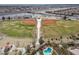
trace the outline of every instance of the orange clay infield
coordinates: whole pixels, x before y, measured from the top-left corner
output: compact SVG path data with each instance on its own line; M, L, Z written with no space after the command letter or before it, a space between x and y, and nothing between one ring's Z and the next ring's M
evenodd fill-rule
M42 20L42 25L49 25L56 24L56 21L58 20L52 19L46 19ZM26 19L22 21L24 24L31 25L35 25L36 23L35 19Z

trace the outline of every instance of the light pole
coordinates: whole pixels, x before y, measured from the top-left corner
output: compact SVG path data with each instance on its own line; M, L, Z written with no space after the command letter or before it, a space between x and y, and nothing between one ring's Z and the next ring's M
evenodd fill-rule
M36 32L37 36L36 41L36 48L37 50L40 46L39 40L41 36L41 29L40 31L41 27L41 23L42 19L41 18L37 18L36 21L37 22L36 27L37 28ZM39 55L39 52L35 53L38 55Z

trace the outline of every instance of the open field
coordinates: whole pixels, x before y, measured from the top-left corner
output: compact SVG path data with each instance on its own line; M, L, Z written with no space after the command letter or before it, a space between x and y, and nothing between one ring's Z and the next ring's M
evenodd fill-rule
M42 29L43 31L45 33L43 33L45 37L52 37L55 36L53 37L57 36L55 37L62 36L68 36L72 34L78 33L79 31L79 21L73 21L75 20L69 21L59 20L61 21L56 21L56 23L54 24L49 25L45 26L44 25Z
M77 21L71 20L72 21L59 20L61 21L57 20L59 21L55 20L57 21L53 20L44 20L42 23L42 30L44 37L50 38L54 36L54 37L57 36L62 36L60 35L65 36L71 34L73 34L79 32L79 21L75 20ZM36 28L35 27L35 21L33 20L26 20L22 21L5 21L0 23L0 32L5 34L9 36L16 37L29 37L33 38L34 33Z
M9 36L16 37L32 37L34 26L35 25L27 25L22 23L22 21L5 21L1 23L2 25L0 31L1 32Z
M46 20L45 22L45 19L42 23L42 30L44 37L48 37L57 36L63 35L61 36L72 34L79 32L79 21L72 21L74 20L70 21L60 20L61 21L49 20L50 21ZM33 37L35 29L35 21L31 20L30 21L26 20L22 21L5 21L0 23L0 32L9 36L16 37Z

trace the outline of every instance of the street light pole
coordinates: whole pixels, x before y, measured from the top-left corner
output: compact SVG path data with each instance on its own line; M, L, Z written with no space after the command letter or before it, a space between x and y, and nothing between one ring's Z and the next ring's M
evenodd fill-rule
M37 31L36 29L37 35L36 44L36 48L37 50L40 46L39 40L41 36L41 29L40 31L41 27L41 23L42 19L41 18L37 18L36 20L37 24L36 23ZM35 53L38 55L39 55L39 52Z

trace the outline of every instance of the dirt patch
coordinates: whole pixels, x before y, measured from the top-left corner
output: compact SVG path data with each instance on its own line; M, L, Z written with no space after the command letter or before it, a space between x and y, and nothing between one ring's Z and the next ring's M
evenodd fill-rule
M43 25L49 25L56 24L56 21L58 20L52 19L43 19L42 22ZM31 25L35 25L36 23L35 19L26 19L22 21L24 24Z

